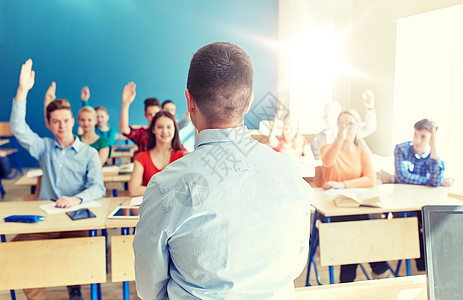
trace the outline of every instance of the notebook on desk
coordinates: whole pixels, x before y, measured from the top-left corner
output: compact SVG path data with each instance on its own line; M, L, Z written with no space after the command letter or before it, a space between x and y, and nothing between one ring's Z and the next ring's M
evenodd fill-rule
M430 300L453 299L463 299L463 279L461 275L463 271L463 206L442 206L432 205L430 206L424 206L422 209L426 262L426 269L428 281L428 295Z

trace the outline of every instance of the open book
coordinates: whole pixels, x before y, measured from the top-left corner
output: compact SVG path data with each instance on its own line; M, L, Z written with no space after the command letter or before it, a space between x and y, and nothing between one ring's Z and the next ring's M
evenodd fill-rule
M358 207L362 206L377 207L381 207L380 200L378 192L374 189L360 188L354 188L350 189L342 189L336 190L337 196L333 200L337 207Z

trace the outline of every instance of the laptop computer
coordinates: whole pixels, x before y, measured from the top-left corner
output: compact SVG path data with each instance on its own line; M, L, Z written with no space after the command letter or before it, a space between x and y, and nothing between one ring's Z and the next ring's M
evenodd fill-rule
M447 206L431 205L422 207L423 226L426 261L426 267L428 286L428 299L435 300L446 299L463 299L463 206Z

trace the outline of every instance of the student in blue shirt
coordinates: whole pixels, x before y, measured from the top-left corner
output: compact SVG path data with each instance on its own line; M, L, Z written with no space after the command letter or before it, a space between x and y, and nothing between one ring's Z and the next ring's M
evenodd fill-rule
M133 244L135 256L135 273L138 296L145 299L294 299L294 279L300 275L307 263L309 228L309 197L310 187L302 178L296 165L291 159L252 139L249 131L244 124L244 115L250 108L252 101L253 67L251 59L246 52L237 46L229 43L213 43L198 50L193 57L190 65L186 92L187 104L191 119L198 133L194 151L166 166L163 170L152 177L145 191Z
M10 121L11 130L22 146L38 161L43 172L39 200L45 200L56 199L56 207L70 207L82 203L96 200L105 196L105 190L101 166L97 151L79 140L72 133L74 121L68 100L54 100L46 108L46 126L54 134L54 139L40 137L30 129L25 120L26 114L26 100L28 92L34 85L35 73L32 69L32 62L30 58L22 65L17 93L13 103ZM18 241L70 237L88 236L88 231L75 231L73 232L58 232L27 234L18 235L13 240ZM27 299L47 299L45 289L41 288L24 289ZM80 286L68 287L70 300L81 300Z
M453 178L444 178L444 172L445 168L444 163L440 158L437 151L437 127L436 123L428 119L422 119L414 124L414 134L413 141L404 142L396 145L394 152L395 173L392 179L392 183L396 183L422 185L437 187L438 186L449 186L453 184ZM424 247L422 234L419 235L420 241L421 257L416 260L417 269L421 271L425 271L424 254ZM422 225L421 214L417 213L418 223L421 232Z

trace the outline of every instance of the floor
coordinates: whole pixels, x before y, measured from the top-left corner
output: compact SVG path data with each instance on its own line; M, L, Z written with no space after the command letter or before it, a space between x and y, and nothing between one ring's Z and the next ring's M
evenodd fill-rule
M22 201L22 196L30 192L28 188L14 186L14 180L1 180L6 191L6 195L1 201ZM111 283L110 274L108 276L108 282L101 285L102 293L102 298L110 300L117 299L122 299L122 283ZM47 292L50 299L57 300L67 300L68 298L66 287L55 287L53 288L47 288ZM325 284L329 283L329 275L327 267L318 267L319 276L322 283ZM307 265L303 272L295 281L295 286L300 287L305 286L306 275L307 271ZM130 282L130 299L139 299L136 295L135 282ZM83 286L82 289L83 295L85 299L90 299L90 290L89 286ZM10 291L0 291L0 300L10 299ZM16 289L16 299L21 300L26 299L22 291ZM357 273L357 280L366 280L366 278L359 267ZM312 266L311 272L310 285L317 285ZM417 271L414 262L412 262L412 273L415 275L425 273ZM339 279L339 267L334 267L336 283ZM119 230L109 230L107 235L120 234ZM405 268L403 263L400 272L401 277L405 275ZM397 262L393 261L389 264L395 269ZM370 272L370 268L368 264L365 264L365 268L369 274ZM317 265L319 266L318 261L319 257L318 252L316 256Z

